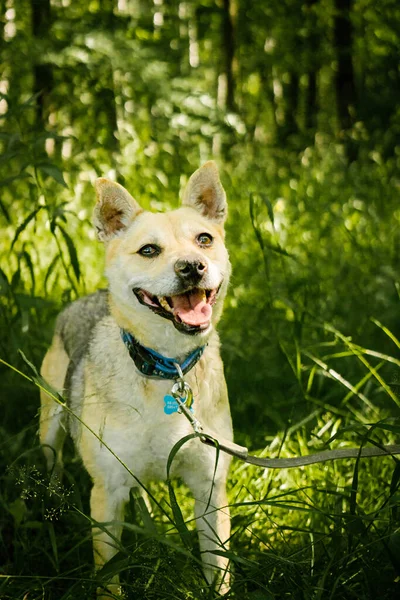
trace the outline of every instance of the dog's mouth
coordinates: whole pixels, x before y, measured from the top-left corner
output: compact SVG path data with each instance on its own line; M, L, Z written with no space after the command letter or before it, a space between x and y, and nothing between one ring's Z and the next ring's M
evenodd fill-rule
M221 285L217 288L211 289L192 288L180 294L168 296L156 296L145 290L136 288L132 290L140 303L147 306L155 313L163 317L173 321L174 326L180 331L189 334L195 334L207 330L211 322L212 308L216 301Z

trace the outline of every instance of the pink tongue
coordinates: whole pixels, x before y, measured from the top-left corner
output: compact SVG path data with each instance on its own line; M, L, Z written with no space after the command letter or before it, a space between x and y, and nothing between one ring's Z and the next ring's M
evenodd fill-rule
M171 300L173 305L173 314L178 317L185 323L189 325L199 326L208 324L212 313L212 308L204 299L204 293L197 291L175 296L171 296Z

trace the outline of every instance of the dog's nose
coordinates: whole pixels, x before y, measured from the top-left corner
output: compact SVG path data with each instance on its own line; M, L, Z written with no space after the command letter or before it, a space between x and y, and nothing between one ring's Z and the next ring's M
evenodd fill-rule
M176 273L180 278L186 282L195 283L199 281L203 276L207 270L207 264L199 260L191 260L179 259L175 264L174 269Z

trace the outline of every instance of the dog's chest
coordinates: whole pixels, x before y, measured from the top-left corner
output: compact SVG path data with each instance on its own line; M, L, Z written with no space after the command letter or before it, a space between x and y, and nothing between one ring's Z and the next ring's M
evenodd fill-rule
M118 401L113 408L112 414L108 413L108 435L113 429L119 430L123 427L124 434L121 445L126 454L136 458L139 455L143 461L148 460L154 464L159 460L163 462L174 443L187 433L191 433L191 428L184 415L178 413L166 414L164 410L164 397L170 394L173 381L161 382L149 380L140 377L136 377L122 383L116 384ZM208 403L209 399L205 395L203 390L203 398L198 397L196 403L198 409L201 401Z
M97 396L101 393L102 399L94 405L89 402L85 402L83 418L91 422L94 429L119 458L142 482L166 478L168 458L175 444L185 436L193 432L191 426L184 415L179 413L166 414L164 410L164 397L170 393L174 382L147 379L137 374L134 369L124 370L124 377L112 377L106 389L97 390ZM215 413L223 411L216 401L217 389L206 380L198 381L193 375L189 378L194 394L193 413L206 425L210 426L210 420L215 420ZM212 468L213 459L208 460L209 450L196 440L194 444L189 442L177 455L173 462L172 474L184 476L185 469L207 469ZM103 444L98 451L91 452L96 467L103 471L115 470L119 480L123 475L123 468ZM230 424L229 412L225 417L221 413L221 419ZM88 388L86 398L91 396ZM89 462L83 457L85 463Z
M75 397L83 400L81 419L103 440L103 444L84 428L80 428L81 435L75 436L83 461L94 480L106 472L117 485L129 480L129 474L121 463L125 465L142 481L166 479L168 458L175 444L185 436L194 432L185 415L177 413L169 414L164 413L164 397L171 392L174 381L147 378L140 374L121 341L119 330L108 327L99 330L97 339L86 359L82 378L84 391L76 385ZM206 427L226 438L232 438L231 421L224 380L222 363L216 348L210 343L199 362L185 377L193 391L194 399L193 411L196 417ZM177 454L173 462L172 474L184 476L187 470L210 471L212 476L216 453L197 440L190 440Z

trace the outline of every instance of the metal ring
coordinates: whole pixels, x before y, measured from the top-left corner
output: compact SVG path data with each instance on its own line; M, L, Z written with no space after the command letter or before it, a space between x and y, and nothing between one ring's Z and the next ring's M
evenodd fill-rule
M184 402L186 402L187 397L190 390L191 389L188 383L183 380L179 380L174 383L174 384L171 390L171 393L173 397L177 396ZM184 400L182 400L183 396Z

